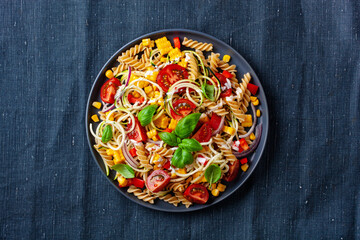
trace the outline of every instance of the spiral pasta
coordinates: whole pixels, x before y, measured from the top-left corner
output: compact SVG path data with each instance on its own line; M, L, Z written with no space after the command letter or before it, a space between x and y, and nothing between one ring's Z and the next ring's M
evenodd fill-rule
M256 124L256 115L249 113L248 109L251 101L257 100L247 88L251 78L249 73L245 73L240 84L237 79L236 65L232 65L220 59L220 54L213 52L212 44L184 38L182 43L186 50L179 50L179 38L175 49L165 36L155 41L144 38L141 43L120 54L117 59L120 64L105 72L108 79L102 87L101 99L106 102L93 104L102 122L90 126L90 132L94 138L95 143L94 147L103 161L108 175L110 170L116 171L115 179L120 187L128 187L127 192L148 203L154 204L156 199L162 200L176 207L181 204L188 208L195 202L207 201L207 199L195 199L192 194L210 192L214 198L226 189L225 185L232 173L234 164L238 159L234 156L258 141L259 136L250 136ZM213 176L209 177L213 172L212 167L217 169L220 179L214 180ZM241 171L246 171L250 164L242 161ZM196 120L182 122L182 118L195 116ZM196 129L182 137L182 132L189 129ZM207 194L197 194L205 198ZM251 107L254 114L254 103ZM95 123L96 118L91 117Z
M206 43L200 42L190 39L189 39L185 37L182 43L183 45L187 47L197 49L195 50L206 51L212 51L213 47L214 46L210 43Z

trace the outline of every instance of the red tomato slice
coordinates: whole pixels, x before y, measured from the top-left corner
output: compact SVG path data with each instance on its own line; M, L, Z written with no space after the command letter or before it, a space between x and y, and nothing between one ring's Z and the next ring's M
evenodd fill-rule
M127 137L128 135L129 139L132 139L138 142L145 141L147 138L145 127L141 126L140 122L139 122L137 117L133 117L135 118L135 126L132 132L127 133ZM132 125L131 121L126 128L127 131L131 129Z
M234 180L238 174L240 165L240 161L237 159L233 164L229 165L229 169L227 173L225 174L224 179L225 181L229 182Z
M180 99L173 103L173 107L175 110L171 109L170 110L172 118L178 121L179 120L188 115L192 112L192 110L196 108L196 105L189 100L185 99ZM181 115L178 115L179 113ZM176 111L176 113L174 112ZM177 112L178 114L176 114Z
M209 194L206 188L203 186L199 184L192 184L185 190L184 195L185 198L192 202L200 204L204 204L208 201L209 197Z
M212 130L208 123L204 123L202 126L195 134L192 138L196 139L197 141L201 143L202 142L208 142L210 139L212 134Z
M140 104L144 102L144 97L137 97L139 98L134 97L131 93L127 95L129 103L131 104L135 104L136 102L140 103Z
M171 64L162 69L159 73L157 77L157 82L166 93L171 86L172 85L179 80L186 79L188 78L188 73L185 68L184 68L177 64Z
M224 87L227 82L226 77L219 73L215 73L216 77L218 78L220 82L222 87ZM228 89L227 89L221 92L220 97L223 98L230 96L232 92L232 89L230 88Z
M214 113L212 113L212 116L210 120L209 125L213 130L217 130L218 129L221 122L222 117L221 119L221 117Z
M147 186L150 191L153 192L158 192L162 190L170 181L171 178L170 177L167 172L166 172L162 170L155 170L149 175L146 181Z
M104 83L101 88L101 91L100 96L103 102L113 104L115 100L114 99L115 93L116 95L117 88L121 85L120 81L116 78L112 78Z

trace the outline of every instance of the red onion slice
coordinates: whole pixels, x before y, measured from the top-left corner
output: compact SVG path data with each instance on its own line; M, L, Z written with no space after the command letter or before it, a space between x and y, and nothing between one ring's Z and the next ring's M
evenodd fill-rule
M106 110L101 111L105 113L107 112L113 109L114 109L115 105L113 104L107 108L106 109Z
M256 135L255 133L256 138L254 142L250 145L248 150L241 152L241 153L233 151L233 154L238 158L242 158L248 155L254 151L258 146L261 139L262 133L262 124L259 124L256 128Z
M225 120L225 116L223 116L219 125L218 129L215 130L212 134L212 136L215 136L217 134L223 129Z
M127 163L132 166L132 167L137 168L139 164L139 162L134 159L130 154L128 150L127 145L124 143L122 147L122 151L125 158L126 162Z
M254 119L253 124L249 131L246 134L242 135L237 136L240 138L245 138L249 136L254 130L257 122L256 111L256 110L253 104L251 102L251 106L253 113L253 117Z

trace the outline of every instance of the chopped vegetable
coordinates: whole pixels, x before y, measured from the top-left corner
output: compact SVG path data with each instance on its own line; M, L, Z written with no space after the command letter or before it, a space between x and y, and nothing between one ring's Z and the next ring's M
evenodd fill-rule
M112 70L107 70L105 74L105 76L109 79L114 78L114 74L113 74Z
M91 116L91 119L95 122L99 122L99 119L97 115L95 114Z
M252 94L252 95L256 95L256 94L258 90L258 86L254 85L255 84L248 83L247 88Z
M93 106L98 109L100 109L102 104L100 102L94 101L92 105Z
M182 57L183 53L181 52L179 48L175 48L171 50L168 54L169 58L170 56L170 61L173 61Z
M245 139L243 138L239 140L240 142L240 146L244 151L245 149L245 151L249 149L249 147Z
M254 106L258 106L259 104L259 100L258 99L254 102L253 103Z
M156 45L158 49L159 50L160 50L161 55L164 55L168 53L173 49L171 44L166 37L161 37L163 38L160 38L156 40L155 41Z
M180 49L181 47L181 45L179 37L174 37L176 38L173 38L174 43L174 47Z
M137 156L136 149L137 148L133 148L129 150L130 155L133 157Z
M220 192L224 192L226 188L226 185L224 185L220 183L219 183L217 187L217 188Z
M247 158L244 158L240 159L240 162L242 165L247 163L248 161L248 159Z
M228 55L224 55L223 58L224 63L225 62L229 62L231 58L232 57Z
M225 70L222 72L222 75L226 78L232 78L233 76L231 73Z
M244 127L251 127L252 125L252 115L250 114L246 114L244 115L245 117L245 121L240 124Z
M235 134L235 130L236 132L235 128L230 127L226 126L224 126L223 129L223 131L229 134L230 135L231 135Z
M250 140L255 140L256 138L255 134L253 133L251 133L250 136Z
M156 129L153 129L151 130L146 133L149 139L150 138L151 138L157 135L158 133Z
M142 45L146 47L150 47L151 41L151 39L149 38L145 39L142 39Z
M213 189L211 192L212 195L216 197L219 196L220 191L217 189Z
M248 164L245 164L241 166L242 171L246 172L249 166Z
M258 109L257 108L256 115L258 117L262 116L261 115L261 111Z

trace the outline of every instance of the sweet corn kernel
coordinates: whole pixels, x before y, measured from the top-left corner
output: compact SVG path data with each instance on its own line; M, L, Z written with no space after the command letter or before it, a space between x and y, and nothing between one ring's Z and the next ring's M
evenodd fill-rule
M160 92L159 91L155 91L154 94L155 99L156 98L160 96Z
M145 39L142 39L142 45L146 47L149 47L151 43L151 39L149 38Z
M255 140L256 138L256 137L253 132L252 134L251 132L250 136L250 140Z
M175 48L171 50L168 54L168 57L169 55L171 61L173 61L178 58L182 57L183 53L177 48Z
M150 70L147 71L153 71L152 74L147 76L146 78L154 82L156 82L159 71L154 71L154 69Z
M160 38L156 40L155 41L156 44L158 49L160 50L161 55L164 55L168 53L173 49L171 44L166 37L161 37L163 38Z
M115 150L114 153L114 163L116 164L125 163L125 157L123 155L121 150Z
M220 192L224 192L226 188L226 185L224 185L220 183L219 183L217 187L217 188Z
M113 70L107 70L105 74L105 76L109 79L113 78L114 76L113 72L111 71Z
M218 195L219 197L219 193L220 193L218 189L213 189L211 192L213 196L217 197Z
M258 99L254 102L252 102L254 106L258 106L259 104L259 100Z
M148 86L144 88L145 93L148 94L153 91L153 90L152 86Z
M188 63L185 61L185 58L182 58L180 62L178 62L178 65L183 66L181 67L187 68Z
M241 169L245 172L246 172L249 166L248 164L243 164L241 167Z
M167 62L167 58L165 57L161 57L160 60L161 62L166 63Z
M99 119L97 115L95 114L91 116L91 119L95 122L99 122Z
M262 116L261 115L261 111L258 109L257 108L256 115L258 117Z
M106 152L108 156L113 156L114 154L114 150L112 149L107 149Z
M101 107L101 103L99 102L95 102L97 101L93 102L92 106L93 106L98 109L102 108Z
M117 178L117 179L120 187L124 187L128 184L128 180L122 176L120 177Z
M258 98L253 96L250 96L251 103L252 102L256 102L254 101L258 100Z
M152 129L152 130L147 132L147 134L148 138L152 138L152 137L157 135L158 133L156 129Z
M235 134L235 130L236 131L234 128L226 126L224 126L223 129L223 131L231 135Z
M252 125L252 115L250 114L245 114L245 121L241 123L243 127L251 127Z
M174 130L175 129L178 122L177 120L173 119L172 118L168 127L169 129Z
M176 170L177 173L182 174L186 174L187 173L185 168L181 168L181 169Z

